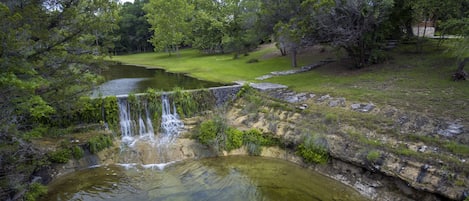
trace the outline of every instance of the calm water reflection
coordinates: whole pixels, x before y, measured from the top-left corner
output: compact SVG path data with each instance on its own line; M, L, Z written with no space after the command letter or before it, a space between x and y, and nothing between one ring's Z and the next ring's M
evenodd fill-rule
M183 74L168 73L160 69L147 69L143 67L128 65L114 65L102 72L102 76L105 78L106 82L101 85L93 92L93 96L103 95L102 96L145 92L149 88L165 91L169 91L177 87L185 89L191 89L206 88L218 86L222 86L222 84L218 83L199 80L191 77L186 76Z
M84 201L111 200L143 201L148 200L226 200L230 201L261 200L304 201L308 200L315 201L339 200L350 201L367 200L352 189L338 182L309 170L282 160L243 156L225 157L186 161L180 162L167 166L164 170L137 168L126 169L121 166L100 167L77 172L60 178L49 186L50 193L42 200L80 200Z

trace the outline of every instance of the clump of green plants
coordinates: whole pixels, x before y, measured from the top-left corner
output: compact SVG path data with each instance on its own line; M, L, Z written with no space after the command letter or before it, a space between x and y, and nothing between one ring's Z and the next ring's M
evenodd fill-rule
M197 102L193 100L191 93L182 90L184 89L177 87L173 89L174 93L173 95L174 99L174 104L177 105L177 113L182 117L190 117L194 115L197 111L198 110L198 106Z
M71 150L66 148L64 148L51 152L48 154L49 158L50 161L56 163L66 163L72 158L72 154Z
M205 145L209 145L214 148L218 150L223 150L230 151L241 147L244 145L250 155L260 155L262 150L262 146L271 146L279 144L278 139L264 135L262 132L256 129L251 129L244 132L238 129L232 127L228 127L221 118L217 118L208 120L201 123L197 133L195 137L201 143Z
M89 139L88 143L89 149L92 154L98 153L98 152L107 148L111 147L113 143L112 140L112 136L108 135L100 134L102 135L95 136Z
M324 120L326 124L332 124L337 123L339 119L337 115L338 114L331 113L327 113Z
M207 145L214 141L215 139L219 129L216 124L215 121L211 120L201 122L200 127L197 135L197 139L203 144Z
M253 92L253 88L248 84L247 83L243 84L243 85L238 92L236 96L239 98L242 97L247 94Z
M250 155L260 155L262 151L262 146L272 146L280 144L279 140L270 136L265 135L260 131L257 129L251 129L244 132L243 143L246 147L247 150Z
M244 133L236 128L230 127L225 131L226 136L225 149L228 151L239 148L243 145L243 141Z
M450 151L455 154L464 155L469 155L469 146L452 141L451 141L444 144L444 147Z
M38 199L41 196L45 195L47 192L47 187L39 183L35 182L30 185L28 190L25 194L24 199L26 201L34 201Z
M71 155L74 157L72 158L78 159L82 158L84 155L84 151L80 146L76 145L72 147L71 150Z
M329 155L327 145L327 141L323 138L321 138L316 135L307 135L304 140L297 148L297 154L301 156L306 162L311 163L322 164L326 163L329 159Z
M366 157L367 161L372 163L376 163L380 158L381 156L380 152L379 152L375 150L371 151L369 151Z

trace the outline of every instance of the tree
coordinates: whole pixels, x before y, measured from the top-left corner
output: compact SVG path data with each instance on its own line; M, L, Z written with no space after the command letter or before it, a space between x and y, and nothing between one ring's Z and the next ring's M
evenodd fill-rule
M256 0L247 1L239 0L225 0L221 1L223 9L223 13L225 14L224 19L225 28L224 28L222 41L224 50L231 52L235 52L235 60L241 53L250 51L258 45L260 40L258 35L253 27L254 27L257 21L257 13L260 8L260 3Z
M208 53L212 53L223 52L223 33L226 25L224 22L225 16L221 2L217 1L209 0L200 0L194 2L195 13L194 17L191 22L192 32L192 47L196 48L204 52Z
M150 25L147 20L145 16L145 12L143 10L143 5L149 0L135 0L133 3L127 2L120 8L119 14L121 18L119 22L119 29L117 32L120 38L116 43L116 52L125 52L129 53L136 52L143 52L154 49L149 42L148 42L153 34L150 30Z
M24 194L28 187L27 183L38 166L37 162L42 156L36 156L33 147L26 141L21 138L21 133L37 126L41 123L54 122L60 122L69 115L80 96L89 93L90 89L97 83L98 79L95 73L100 70L100 58L112 48L108 35L114 30L118 19L116 13L117 3L111 0L80 1L76 0L24 0L20 1L12 0L8 0L0 2L0 67L0 108L3 112L0 116L0 181L1 187L0 200L18 199Z
M155 51L167 50L171 56L171 52L178 52L179 46L190 38L190 22L194 9L193 5L187 0L174 0L170 1L164 0L150 0L149 3L145 4L143 9L147 14L146 16L151 27L151 29L154 33L150 40L154 47Z
M274 0L262 0L262 5L261 14L259 18L259 26L266 30L260 33L273 35L277 46L284 57L287 53L291 54L292 67L297 67L297 55L298 49L304 46L315 44L314 38L306 36L312 36L314 31L314 27L310 27L309 18L313 14L309 8L309 4L307 1L299 0L278 1Z
M316 9L317 14L313 20L318 32L316 36L320 37L324 41L328 41L333 45L345 49L348 54L353 60L356 67L359 68L366 66L372 62L371 56L377 45L382 35L378 32L380 24L387 19L390 10L393 5L393 0L353 0L349 1L337 0L335 1L323 1Z

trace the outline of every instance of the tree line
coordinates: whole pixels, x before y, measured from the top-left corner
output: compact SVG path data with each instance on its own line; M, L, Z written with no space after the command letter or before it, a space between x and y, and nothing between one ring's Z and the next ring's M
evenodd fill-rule
M145 23L141 28L147 31L136 29L134 33L127 36L121 34L121 40L126 41L132 38L140 38L142 45L146 41L152 45L155 51L165 51L170 54L177 53L179 48L189 46L206 53L234 53L235 57L243 53L248 52L262 43L274 41L283 55L291 54L292 66L296 66L296 55L299 48L322 43L326 43L346 51L357 68L380 62L385 56L382 50L386 45L386 40L391 39L413 38L412 25L425 22L425 25L436 24L440 34L453 34L467 36L469 0L452 0L448 1L426 0L282 0L174 0L169 2L164 0L136 0L133 4L125 3L121 11L122 21L127 23L127 19L138 19L134 24ZM139 10L139 14L132 16L128 15L127 8L131 6ZM121 26L121 33L128 33L128 26ZM146 33L145 37L135 37L137 32ZM141 43L134 43L131 49L136 50L135 45Z

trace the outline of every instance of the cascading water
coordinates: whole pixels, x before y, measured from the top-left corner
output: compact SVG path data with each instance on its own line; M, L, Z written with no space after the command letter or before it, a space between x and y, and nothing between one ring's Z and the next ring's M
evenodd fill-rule
M137 141L135 140L144 139L149 139L150 141L154 141L154 131L150 116L146 102L139 103L143 109L145 117L142 119L141 109L137 108L133 109L127 98L122 98L122 97L118 99L119 114L120 120L120 124L122 136L122 142L127 144L131 146Z
M121 156L124 163L140 163L147 166L156 163L166 163L176 159L169 157L171 147L181 131L184 125L177 114L175 105L170 103L169 98L165 93L161 97L161 120L160 131L156 135L152 123L152 111L149 110L148 106L150 103L146 99L140 100L136 96L136 104L130 104L127 97L122 97L118 98L118 102L122 137Z

